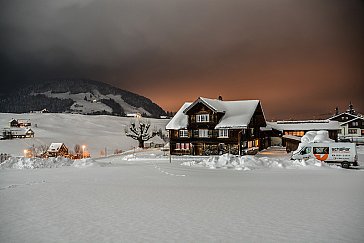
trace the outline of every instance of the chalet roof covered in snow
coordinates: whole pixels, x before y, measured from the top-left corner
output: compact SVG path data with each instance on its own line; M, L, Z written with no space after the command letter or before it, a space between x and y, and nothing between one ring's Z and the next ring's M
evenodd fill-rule
M185 103L175 115L165 129L172 129L179 130L177 129L187 128L188 122L188 117L186 114L189 110L197 104L201 103L205 105L215 112L219 112L224 113L224 115L214 129L233 129L246 128L250 122L250 121L260 102L259 100L252 100L230 101L225 101L200 97L195 102L191 103Z
M51 143L51 144L48 149L49 152L58 152L61 147L62 147L63 143Z
M267 122L267 126L280 131L293 131L302 130L306 131L311 130L340 130L340 126L338 121L326 120L309 120L305 121L283 121L271 122Z
M187 128L188 122L188 116L183 113L184 110L192 104L192 102L186 102L178 111L175 115L166 126L166 129L169 130L177 130L185 128Z

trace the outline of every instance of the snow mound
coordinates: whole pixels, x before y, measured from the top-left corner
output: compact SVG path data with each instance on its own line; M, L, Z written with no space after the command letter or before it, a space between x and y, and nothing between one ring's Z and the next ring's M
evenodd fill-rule
M301 139L301 142L304 143L312 143L310 142L319 143L323 143L328 142L328 143L332 142L336 142L335 141L329 138L329 135L328 131L323 130L321 131L310 131L305 134Z
M61 157L51 158L34 158L14 157L10 157L9 159L0 164L0 169L28 169L51 168L56 168L68 166L71 166L79 168L83 168L93 166L97 166L96 162L92 159L71 160L71 159Z
M94 167L96 166L97 168L98 164L95 162L96 161L90 158L85 159L75 160L72 165L73 167L80 168Z
M278 158L258 157L249 155L240 157L226 154L219 156L212 156L199 162L191 161L183 162L182 165L189 166L207 167L211 169L221 168L241 170L249 170L263 168L291 168L308 167L306 166L315 167L321 167L327 165L316 159L302 160L290 160L286 158Z

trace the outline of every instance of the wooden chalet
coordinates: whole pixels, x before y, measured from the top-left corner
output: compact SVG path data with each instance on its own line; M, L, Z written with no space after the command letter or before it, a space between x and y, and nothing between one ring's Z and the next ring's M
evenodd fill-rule
M11 127L18 127L18 121L15 119L13 119L9 121L10 128Z
M266 120L259 100L223 101L221 97L218 99L210 99L201 97L192 103L186 102L180 109L167 125L166 128L169 132L171 154L176 154L181 155L185 154L190 155L216 155L225 153L240 154L255 153L259 150L268 147L268 137L263 137L259 127L266 127Z
M6 139L21 138L29 138L34 137L34 133L35 134L33 130L29 128L4 128L2 132L2 139Z
M49 147L47 151L48 158L49 157L55 157L64 156L68 156L68 149L65 145L64 143L52 143Z
M31 126L31 122L29 120L25 119L13 119L9 121L10 128L11 127L20 127L25 128Z

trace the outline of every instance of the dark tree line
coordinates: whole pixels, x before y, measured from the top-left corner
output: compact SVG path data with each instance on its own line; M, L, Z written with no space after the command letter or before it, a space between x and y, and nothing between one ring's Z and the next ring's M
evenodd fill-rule
M72 99L67 99L51 98L41 94L33 96L31 95L23 95L25 96L18 95L14 95L6 97L0 99L0 112L19 113L23 113L33 111L37 111L41 110L45 108L50 112L54 112L54 113L67 111L71 107L74 102Z
M115 115L123 116L125 115L124 110L120 105L120 104L116 102L112 99L111 98L109 99L101 99L100 101L111 108L112 108L112 114Z

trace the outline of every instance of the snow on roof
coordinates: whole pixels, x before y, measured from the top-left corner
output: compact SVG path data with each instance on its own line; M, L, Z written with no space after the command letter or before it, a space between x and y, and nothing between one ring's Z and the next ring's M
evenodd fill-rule
M348 112L342 112L342 113L335 115L329 118L330 120L340 116L343 115L348 115L356 117L360 117L357 115L355 115Z
M48 151L54 152L56 151L60 151L58 150L62 147L63 143L51 143L51 144L48 149Z
M246 128L248 125L260 101L258 100L252 100L230 101L225 101L214 99L199 97L194 103L186 102L167 125L165 129L172 129L179 130L177 129L187 128L188 122L188 117L186 114L194 105L201 102L211 109L216 112L220 112L225 113L218 124L216 125L215 129L220 129L224 128L228 129L235 128Z
M292 135L283 135L282 137L287 139L294 140L301 142L301 137L296 136Z
M224 109L225 110L225 114L215 128L217 129L222 128L246 128L250 122L251 119L259 103L259 100L254 100L232 101L219 101L217 100Z
M326 120L309 120L305 121L283 121L271 122L267 122L267 126L280 131L284 131L311 130L339 130L341 129L338 121Z
M180 129L187 128L188 122L188 116L184 114L184 110L192 104L192 102L187 102L183 104L183 105L178 111L175 115L169 122L166 126L166 129L169 130L176 130Z

